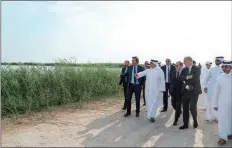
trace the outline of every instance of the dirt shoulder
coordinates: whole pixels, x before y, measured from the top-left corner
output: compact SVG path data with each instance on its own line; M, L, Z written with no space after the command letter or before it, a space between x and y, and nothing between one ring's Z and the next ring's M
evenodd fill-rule
M182 118L180 119L177 127L172 126L174 114L172 107L169 107L168 112L159 114L154 124L148 121L145 116L145 107L141 108L140 118L136 118L133 110L132 116L128 118L123 117L124 112L121 109L123 103L122 99L109 99L92 102L79 109L69 109L61 108L52 110L45 112L36 113L32 116L22 117L18 119L2 119L2 146L19 147L19 146L26 147L44 147L42 146L51 147L76 147L107 146L111 147L115 146L122 147L124 146L129 147L149 147L153 146L157 147L162 146L169 147L204 147L217 146L217 123L205 123L204 118L204 111L198 109L199 128L195 130L191 127L187 130L183 131L179 131L178 127L182 124ZM231 147L232 145L231 139L226 146Z

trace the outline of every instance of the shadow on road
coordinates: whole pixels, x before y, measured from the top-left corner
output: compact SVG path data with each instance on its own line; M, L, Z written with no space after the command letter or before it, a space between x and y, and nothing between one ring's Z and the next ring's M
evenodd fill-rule
M123 117L123 111L119 111L112 114L108 116L97 119L86 126L86 129L77 133L78 136L77 139L83 139L82 145L85 147L98 146L105 146L134 147L165 146L194 146L195 140L195 136L196 130L192 129L189 129L185 131L179 131L178 127L182 124L182 117L179 121L179 125L176 127L172 127L173 119L173 110L170 106L170 109L165 113L160 113L157 118L155 123L151 123L150 121L146 119L145 112L146 114L144 107L141 111L139 119L135 117L135 112L132 112L132 116L127 118ZM176 138L178 135L179 139Z

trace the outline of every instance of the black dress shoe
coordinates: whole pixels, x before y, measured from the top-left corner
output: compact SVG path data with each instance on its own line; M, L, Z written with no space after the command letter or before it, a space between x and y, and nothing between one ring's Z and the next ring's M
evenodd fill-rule
M176 126L177 124L177 122L175 122L174 121L173 126Z
M197 123L193 125L193 126L195 130L198 126L198 125Z
M178 128L181 130L186 129L188 129L188 126L184 125Z
M126 107L123 107L122 110L126 110Z
M155 122L155 118L151 118L150 120L153 124Z
M126 117L127 117L131 115L131 113L127 113L123 116Z
M165 109L161 110L161 112L166 112L168 110L163 110Z
M136 113L136 117L139 117L139 113Z

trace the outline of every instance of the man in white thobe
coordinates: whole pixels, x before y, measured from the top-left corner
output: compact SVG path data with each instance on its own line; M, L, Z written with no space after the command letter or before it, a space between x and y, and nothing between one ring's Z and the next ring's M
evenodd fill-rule
M201 71L200 80L201 84L201 88L204 89L204 82L205 78L207 75L212 64L212 63L208 61L202 66ZM205 90L202 90L203 93L199 96L198 105L198 107L204 110L206 110L207 98L207 94L203 92Z
M224 61L222 65L222 66L224 73L220 75L217 79L217 81L214 90L213 100L213 104L214 110L218 111L218 132L220 139L218 142L219 145L221 145L225 144L228 139L228 135L231 135L232 133L232 85L232 61Z
M146 76L145 89L146 103L147 117L151 122L155 122L156 114L159 102L162 98L162 93L166 90L165 86L165 82L164 73L160 67L158 65L158 61L156 60L151 60L150 66L151 68L139 73L138 73L135 75L137 79L141 77L142 77Z
M206 121L218 120L217 119L217 111L214 110L212 105L212 101L213 93L217 78L219 78L217 77L223 73L221 66L220 68L220 64L224 61L224 57L216 57L215 62L216 65L210 68L208 73L205 78L204 85L204 92L207 93L207 98L206 115Z

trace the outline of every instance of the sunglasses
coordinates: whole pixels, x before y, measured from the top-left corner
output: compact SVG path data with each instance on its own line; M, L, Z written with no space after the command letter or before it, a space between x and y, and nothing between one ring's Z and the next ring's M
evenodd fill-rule
M169 62L171 61L167 61L165 62Z
M220 67L222 68L230 68L230 66L224 65L222 66Z

